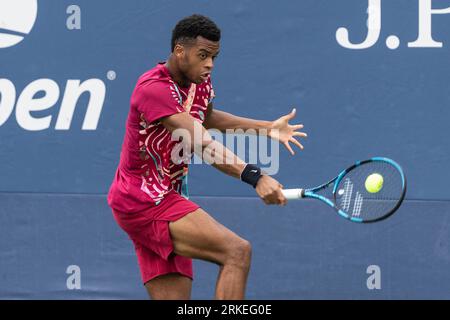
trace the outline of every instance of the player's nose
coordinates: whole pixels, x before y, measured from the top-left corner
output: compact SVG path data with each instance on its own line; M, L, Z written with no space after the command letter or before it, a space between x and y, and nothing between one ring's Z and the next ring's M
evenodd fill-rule
M207 59L206 62L205 67L209 70L207 71L212 71L212 70L214 67L214 63L212 58L211 57Z

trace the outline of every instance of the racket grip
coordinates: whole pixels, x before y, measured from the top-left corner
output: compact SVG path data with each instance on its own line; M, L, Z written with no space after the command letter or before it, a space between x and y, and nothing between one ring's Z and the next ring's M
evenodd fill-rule
M303 189L283 189L282 192L286 199L289 200L295 200L303 198Z

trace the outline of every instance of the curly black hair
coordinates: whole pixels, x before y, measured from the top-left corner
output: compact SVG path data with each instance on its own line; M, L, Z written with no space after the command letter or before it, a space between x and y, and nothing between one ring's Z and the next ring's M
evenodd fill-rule
M220 41L221 33L220 29L217 26L211 19L205 16L197 14L195 14L184 18L178 22L172 32L171 49L173 53L176 43L185 43L189 41L195 40L197 36L201 36L211 41Z

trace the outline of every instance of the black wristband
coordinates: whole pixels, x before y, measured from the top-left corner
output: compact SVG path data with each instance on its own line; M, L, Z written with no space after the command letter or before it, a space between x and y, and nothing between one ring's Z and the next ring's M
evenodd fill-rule
M261 175L261 170L260 168L256 166L251 164L247 164L241 174L241 180L251 185L255 188L259 179L261 178L262 174Z

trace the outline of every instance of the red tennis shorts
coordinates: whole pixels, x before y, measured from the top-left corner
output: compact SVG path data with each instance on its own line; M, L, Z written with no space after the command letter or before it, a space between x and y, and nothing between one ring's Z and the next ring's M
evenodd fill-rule
M121 212L113 208L113 214L116 221L119 225L128 235L133 242L135 249L141 274L142 280L144 284L158 276L171 273L178 273L193 279L192 260L188 258L177 255L173 252L173 245L169 230L169 222L177 220L198 209L198 205L186 199L174 191L166 194L162 201L157 205L136 213Z

